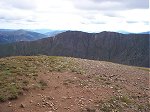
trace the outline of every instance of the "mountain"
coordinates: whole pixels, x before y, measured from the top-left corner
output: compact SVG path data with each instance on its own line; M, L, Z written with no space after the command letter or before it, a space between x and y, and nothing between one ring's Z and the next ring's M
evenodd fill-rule
M1 28L0 33L0 44L4 44L9 43L21 41L31 41L40 39L46 37L46 35L34 32L23 30L2 30Z
M142 32L139 34L150 34L150 31L146 31L148 32Z
M0 31L15 31L12 29L0 29Z
M131 32L121 30L117 32L120 32L118 33L127 34L134 34Z
M62 30L56 30L54 31L50 31L44 34L51 37L53 36L57 36L56 35L66 31Z
M124 64L138 66L149 67L149 52L150 54L149 45L150 39L149 35L145 34L124 34L113 32L109 32L93 33L89 33L77 31L67 31L52 37L46 38L35 41L27 42L20 42L3 45L0 45L0 57L10 56L17 55L39 55L39 54L55 56L64 56L82 58L97 60L107 61Z
M36 29L32 30L27 30L30 31L31 31L43 34L50 37L54 36L60 33L65 32L65 30L57 30L43 29Z
M45 33L54 31L56 30L46 29L28 29L28 31L37 32L38 33L45 34Z

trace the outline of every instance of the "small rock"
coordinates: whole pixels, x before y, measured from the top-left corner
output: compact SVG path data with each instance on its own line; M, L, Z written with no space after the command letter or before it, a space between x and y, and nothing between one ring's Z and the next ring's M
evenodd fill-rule
M12 107L11 103L10 105L9 103L8 107Z
M42 102L45 102L47 100L43 99Z
M146 88L146 90L149 90L149 88Z
M69 110L70 110L70 107L64 107L64 109Z
M23 108L25 108L25 104L21 103L20 107Z
M67 99L67 97L63 96L62 99Z
M43 104L42 107L46 107L47 106Z
M37 94L37 96L41 96L41 94Z
M90 99L89 99L90 102L94 100Z
M32 99L30 102L31 103L33 103Z
M54 100L54 98L50 96L48 96L47 99L50 100Z

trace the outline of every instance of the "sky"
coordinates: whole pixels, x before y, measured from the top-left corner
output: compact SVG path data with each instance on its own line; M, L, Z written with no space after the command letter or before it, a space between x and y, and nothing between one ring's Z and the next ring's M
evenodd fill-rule
M150 30L149 23L150 18L149 9L149 0L0 0L0 29L41 29L64 30L77 30L89 32L113 31L118 31L135 32L133 33L149 31Z

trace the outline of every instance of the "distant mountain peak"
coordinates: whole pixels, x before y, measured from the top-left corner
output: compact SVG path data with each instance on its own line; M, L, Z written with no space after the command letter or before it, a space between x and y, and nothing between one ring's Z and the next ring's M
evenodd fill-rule
M46 35L35 32L28 31L21 29L17 30L3 30L5 31L1 30L0 31L0 44L4 44L9 43L23 41L31 41L40 39L46 37Z

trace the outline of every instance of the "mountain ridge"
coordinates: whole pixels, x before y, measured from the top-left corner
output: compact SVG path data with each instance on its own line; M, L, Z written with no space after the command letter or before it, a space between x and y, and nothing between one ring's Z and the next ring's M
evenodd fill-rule
M0 44L13 43L13 42L26 41L31 41L40 39L46 37L46 35L35 32L28 31L26 30L20 29L18 30L0 30Z
M50 37L30 42L19 42L0 46L0 53L1 51L0 57L10 56L17 55L36 55L43 54L41 55L60 56L64 56L89 59L95 60L110 61L112 62L124 64L138 66L149 67L149 35L145 34L124 34L113 32L106 32L106 31L99 33L89 33L78 31L67 31L59 34L54 37Z

